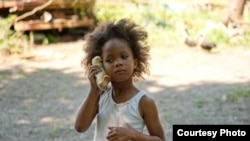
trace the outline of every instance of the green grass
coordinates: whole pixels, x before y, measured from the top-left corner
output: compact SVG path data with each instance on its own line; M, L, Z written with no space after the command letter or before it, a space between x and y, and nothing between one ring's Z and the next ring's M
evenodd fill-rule
M227 101L235 102L239 102L245 99L245 98L249 98L250 96L250 87L245 87L247 88L237 88L236 90L236 88L228 90Z
M11 77L11 74L7 73L1 73L0 76L1 79L7 79Z
M203 99L198 99L200 100L195 101L194 106L197 108L202 108L207 102L207 101Z
M52 129L50 131L49 136L52 138L58 137L60 132L61 127L57 124L55 123L54 123Z

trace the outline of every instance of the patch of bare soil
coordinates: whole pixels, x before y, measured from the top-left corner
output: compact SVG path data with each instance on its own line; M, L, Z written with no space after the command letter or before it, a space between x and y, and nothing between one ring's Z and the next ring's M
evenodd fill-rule
M42 46L35 47L32 53L22 57L2 57L0 60L0 129L0 141L80 141L92 141L95 123L94 122L87 132L80 134L74 130L74 120L77 108L82 102L88 89L88 82L84 76L84 71L79 62L83 56L82 51L83 40L79 41ZM209 53L203 51L199 48L190 48L183 45L179 47L173 47L158 49L152 47L151 74L144 79L136 83L139 89L143 89L149 93L155 100L159 109L160 116L166 133L167 140L172 140L172 124L250 124L250 100L249 93L247 97L241 97L241 93L250 92L245 90L250 88L250 73L249 69L250 61L250 52L249 48L233 47L218 47L218 49Z

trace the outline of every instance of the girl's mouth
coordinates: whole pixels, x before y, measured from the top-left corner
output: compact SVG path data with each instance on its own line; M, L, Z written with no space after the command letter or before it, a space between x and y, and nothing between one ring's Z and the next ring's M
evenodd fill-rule
M116 75L118 73L125 73L126 71L122 69L117 70L115 71Z

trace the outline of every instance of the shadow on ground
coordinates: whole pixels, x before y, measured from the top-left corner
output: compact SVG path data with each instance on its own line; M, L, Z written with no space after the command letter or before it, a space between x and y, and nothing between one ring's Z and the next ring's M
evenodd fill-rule
M0 70L0 126L0 141L18 141L22 140L29 141L79 141L77 140L91 141L93 136L94 128L94 122L86 133L82 134L77 133L74 129L74 119L77 108L83 100L88 90L87 80L79 73L66 68L64 69L49 69L25 68L21 65L17 65L9 69ZM234 89L243 89L250 86L250 81L243 83L232 83L230 84L214 82L199 82L194 84L177 86L167 86L158 84L155 77L155 79L140 81L136 84L138 88L146 90L156 101L164 128L166 132L167 140L171 140L172 136L172 124L250 124L250 98L241 98L235 101L231 101L228 96L228 92Z

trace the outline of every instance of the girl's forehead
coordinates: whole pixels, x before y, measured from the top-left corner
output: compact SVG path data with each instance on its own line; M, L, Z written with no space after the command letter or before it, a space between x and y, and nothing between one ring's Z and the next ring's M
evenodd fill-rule
M102 48L102 53L111 53L115 52L113 53L118 52L130 52L132 53L130 48L127 42L123 40L114 38L115 39L111 39L106 42Z

